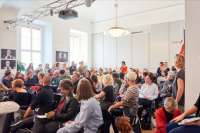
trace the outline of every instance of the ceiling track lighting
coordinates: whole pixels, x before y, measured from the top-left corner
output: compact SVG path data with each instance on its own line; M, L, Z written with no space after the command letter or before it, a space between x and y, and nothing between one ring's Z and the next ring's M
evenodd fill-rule
M52 16L56 14L60 14L60 11L66 10L73 11L75 13L77 11L72 10L73 8L85 5L86 7L90 7L95 0L57 0L55 1L50 3L43 6L42 7L35 10L29 13L28 14L30 15L25 14L15 18L6 20L3 22L9 25L9 27L14 27L25 24L30 24L34 22L36 20L42 17L48 16ZM69 15L68 13L67 15Z

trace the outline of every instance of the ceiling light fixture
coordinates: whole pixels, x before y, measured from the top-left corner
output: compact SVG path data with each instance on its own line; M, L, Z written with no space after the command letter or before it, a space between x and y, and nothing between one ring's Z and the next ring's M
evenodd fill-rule
M114 6L115 6L115 14L116 12L115 21L115 26L112 27L107 30L109 31L107 31L112 37L117 38L121 37L126 36L131 33L129 31L129 30L123 27L118 26L118 0L115 0L115 2L116 2Z

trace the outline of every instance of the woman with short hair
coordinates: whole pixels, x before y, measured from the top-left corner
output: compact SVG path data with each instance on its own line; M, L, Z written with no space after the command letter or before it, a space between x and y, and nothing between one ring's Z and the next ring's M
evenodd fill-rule
M166 129L168 123L174 118L181 114L181 112L178 108L177 110L177 104L174 98L172 97L167 97L164 101L164 106L156 110L155 114L156 122L156 129L155 133L165 133L167 132Z
M134 126L134 132L139 133L141 132L138 123L138 119L137 114L138 110L139 92L138 85L136 83L137 78L137 74L134 72L128 72L125 76L125 81L127 82L128 86L127 90L122 98L122 100L118 102L117 102L111 106L110 107L108 110L112 115L112 120L113 128L115 132L116 133L118 132L117 128L115 126L115 117L123 115L123 114L130 118L130 124ZM116 109L118 110L116 113Z

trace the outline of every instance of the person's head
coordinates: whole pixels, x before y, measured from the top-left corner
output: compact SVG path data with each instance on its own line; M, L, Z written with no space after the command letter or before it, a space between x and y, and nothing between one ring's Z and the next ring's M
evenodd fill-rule
M60 63L56 63L55 66L55 67L59 68L60 67Z
M163 67L164 66L164 62L160 62L160 67Z
M102 80L103 84L105 87L108 86L112 86L113 84L113 79L111 75L109 74L105 74L107 75L104 75Z
M92 75L90 78L94 84L97 84L98 82L98 77L96 75Z
M64 69L63 69L61 70L60 70L59 74L61 77L65 76L66 73Z
M99 68L98 73L101 75L103 75L104 72L102 68Z
M89 79L91 75L91 72L89 70L85 70L84 75L84 77Z
M11 55L11 50L9 49L7 49L7 54L6 52L7 56L9 56Z
M10 70L6 70L4 74L4 77L9 78L7 79L12 78L12 74Z
M122 133L131 133L133 130L131 125L129 121L129 118L124 116L120 116L122 117L117 117L116 120L116 126L118 130Z
M114 81L118 80L119 78L119 74L116 72L115 71L112 75Z
M94 93L92 89L92 85L91 85L90 81L84 78L85 79L81 79L78 84L77 89L77 98L79 101L82 100L87 100L95 95L94 94Z
M44 86L49 86L51 81L50 77L48 76L44 76L41 83L43 87Z
M69 80L64 79L63 81L62 79L59 85L59 86L61 93L64 97L68 96L72 94L72 82Z
M153 74L154 73L148 73L145 77L145 82L146 84L150 84L153 83L153 82L155 78Z
M74 83L80 80L80 76L79 72L74 71L72 77L72 82Z
M24 86L24 81L20 79L17 79L12 82L12 87L14 90L18 88L23 88Z
M49 63L45 64L45 68L49 68L49 64L47 64Z
M175 64L176 68L181 69L183 69L185 65L185 60L183 56L178 54L177 56L176 54Z
M33 72L34 71L30 70L26 73L26 78L30 79L31 78L33 77Z
M20 79L24 80L24 76L21 72L17 71L19 72L16 72L15 77L15 79Z
M120 62L122 63L122 66L126 65L125 61Z
M10 61L8 59L5 63L6 67L10 67Z
M58 77L59 75L59 70L55 70L53 73L53 77Z
M173 71L169 71L167 75L167 80L173 80L175 76L175 73Z
M53 72L54 73L52 69L49 69L48 71L48 75L51 76L53 76Z
M131 85L136 83L137 78L137 74L134 72L129 72L125 75L125 79L128 85Z
M176 109L177 105L177 104L174 98L172 97L167 97L164 101L164 107L167 112L171 113Z

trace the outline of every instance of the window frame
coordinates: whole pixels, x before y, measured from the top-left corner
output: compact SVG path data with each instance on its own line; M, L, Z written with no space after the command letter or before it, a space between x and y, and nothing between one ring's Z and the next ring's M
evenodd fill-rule
M20 60L22 63L26 63L27 62L22 62L22 52L29 52L30 56L30 63L33 63L33 58L32 54L35 53L39 53L40 55L40 63L42 63L42 58L43 44L42 46L43 38L43 34L42 34L43 32L41 27L34 25L30 26L32 27L25 25L24 25L20 27L19 34L20 32L19 36L20 34L19 45L20 43L19 47L20 51L19 49L20 53ZM30 30L30 49L22 49L22 28L29 28ZM33 35L32 30L34 29L39 30L41 34L40 43L40 50L33 50L32 46L33 44ZM28 65L30 64L25 64Z

